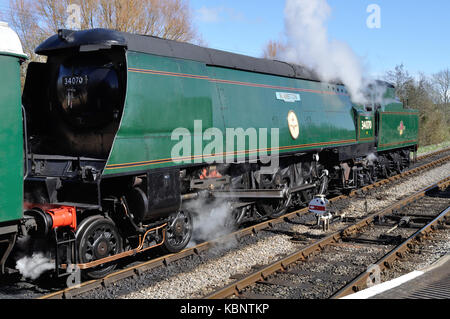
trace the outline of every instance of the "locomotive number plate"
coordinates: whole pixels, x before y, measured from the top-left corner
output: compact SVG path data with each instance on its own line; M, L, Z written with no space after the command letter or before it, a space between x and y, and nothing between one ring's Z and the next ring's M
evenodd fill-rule
M86 75L82 76L70 76L64 77L62 78L63 82L63 84L65 87L84 86L88 84L88 76Z
M361 122L361 129L364 130L372 130L373 124L372 126L372 121L370 120L366 120Z

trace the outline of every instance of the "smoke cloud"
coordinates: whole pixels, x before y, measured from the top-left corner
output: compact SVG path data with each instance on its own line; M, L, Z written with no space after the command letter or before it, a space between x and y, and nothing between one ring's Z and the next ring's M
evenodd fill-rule
M235 226L230 221L231 215L233 209L227 201L202 197L198 199L190 202L186 204L186 209L194 213L194 221L193 219L194 228L193 237L190 242L189 246L193 246L204 241L214 240L233 231ZM216 244L220 244L220 246L228 246L225 248L230 248L228 242L220 243L216 242Z
M284 54L281 58L287 61L303 65L314 70L323 81L341 81L347 88L351 95L353 102L364 104L366 100L364 93L364 89L366 84L363 76L364 72L361 59L356 55L348 44L335 40L330 40L328 35L327 22L331 15L331 9L326 0L287 0L285 10L285 29L287 40L287 47Z
M16 269L21 273L24 278L35 280L41 276L44 272L55 269L55 263L41 253L34 253L31 258L27 256L18 260L16 264Z
M369 163L370 164L372 165L378 161L378 157L373 153L371 153L366 157L368 158L366 158Z

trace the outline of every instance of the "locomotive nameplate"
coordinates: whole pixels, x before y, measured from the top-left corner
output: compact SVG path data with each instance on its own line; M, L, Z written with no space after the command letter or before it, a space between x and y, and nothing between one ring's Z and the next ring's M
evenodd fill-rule
M300 94L292 93L280 92L276 92L276 96L278 100L283 100L284 102L293 103L301 100Z
M291 110L288 114L287 121L288 119L288 124L291 136L292 136L292 138L296 140L299 136L299 124L298 119L294 111Z

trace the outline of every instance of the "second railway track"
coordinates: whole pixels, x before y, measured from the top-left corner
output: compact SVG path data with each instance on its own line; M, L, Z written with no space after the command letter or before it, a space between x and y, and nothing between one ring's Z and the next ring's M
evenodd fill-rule
M439 182L431 185L400 201L338 231L276 262L250 274L244 276L238 281L211 294L206 297L212 299L234 297L246 299L299 298L340 298L370 286L383 271L389 269L397 259L402 259L407 251L413 248L416 242L422 240L429 232L437 229L442 225L450 222L450 175Z

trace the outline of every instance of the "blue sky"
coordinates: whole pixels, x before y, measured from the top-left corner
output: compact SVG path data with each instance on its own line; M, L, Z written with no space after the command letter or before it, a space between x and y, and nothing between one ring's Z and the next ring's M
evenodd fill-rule
M446 0L327 0L333 12L328 25L329 37L348 43L362 59L372 75L379 75L401 63L414 75L421 71L427 74L435 73L450 66L450 43L449 39L450 21L448 17L450 10L450 1ZM266 42L270 39L278 39L284 30L284 1L261 0L191 0L191 5L195 13L197 26L208 46L259 57ZM377 4L381 9L381 29L369 29L365 23L370 14L365 11L370 4ZM209 20L206 14L207 10L212 13Z
M450 0L327 0L333 12L328 25L329 37L348 43L362 60L372 75L379 75L401 63L414 75L421 71L427 74L435 73L450 66L450 43L449 39L450 21ZM278 39L284 32L284 1L280 0L190 0L195 23L205 43L210 47L253 56L261 56L264 45L271 39ZM365 25L369 15L366 11L369 4L377 4L381 9L381 29L370 29ZM8 7L9 0L0 0L0 12Z

